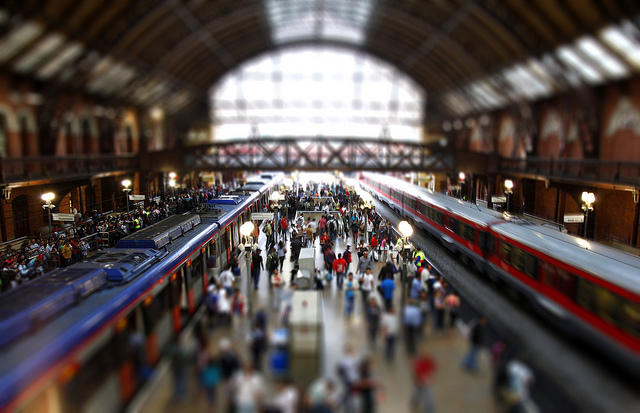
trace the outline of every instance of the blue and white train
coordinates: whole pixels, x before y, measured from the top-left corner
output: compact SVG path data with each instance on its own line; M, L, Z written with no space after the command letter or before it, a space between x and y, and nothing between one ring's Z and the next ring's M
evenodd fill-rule
M152 370L161 358L164 350L180 333L201 304L209 283L207 264L209 257L214 253L218 268L228 265L231 253L240 242L239 227L255 212L260 212L282 181L282 174L272 174L253 181L252 185L210 202L202 213L172 216L120 240L115 247L100 252L83 262L54 271L0 295L0 412L121 412L145 384L147 375L142 372Z

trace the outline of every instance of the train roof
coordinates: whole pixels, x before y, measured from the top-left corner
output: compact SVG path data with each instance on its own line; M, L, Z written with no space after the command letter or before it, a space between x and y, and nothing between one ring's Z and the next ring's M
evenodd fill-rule
M196 214L184 214L171 216L155 224L140 230L119 240L116 245L116 248L147 248L160 249L200 223L200 216Z
M477 205L433 191L413 185L405 181L385 175L366 173L363 175L371 176L379 181L391 184L398 190L420 199L441 209L450 211L456 215L460 216L469 221L481 226L486 226L504 220L504 215L496 211L481 207Z
M508 223L493 227L494 232L512 239L602 279L619 286L636 294L640 294L640 258L630 254L590 241L552 229L529 223L525 224ZM615 274L610 270L615 267Z

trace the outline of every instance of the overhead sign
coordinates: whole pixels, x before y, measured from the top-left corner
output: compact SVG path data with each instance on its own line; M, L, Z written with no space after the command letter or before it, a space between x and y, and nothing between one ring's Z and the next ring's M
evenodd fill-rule
M584 215L580 213L574 214L576 213L572 214L565 214L564 217L564 222L567 223L583 223L584 221Z
M56 213L52 213L52 220L57 221L67 221L71 222L75 221L75 218L74 214Z
M153 198L153 201L157 203L159 203L161 201L161 197L159 196L157 196Z
M494 203L506 203L507 201L506 196L492 196L491 198L491 202Z
M256 221L267 220L272 220L274 215L273 213L252 213L251 218L251 219Z
M130 195L129 198L132 201L140 201L145 200L145 195Z

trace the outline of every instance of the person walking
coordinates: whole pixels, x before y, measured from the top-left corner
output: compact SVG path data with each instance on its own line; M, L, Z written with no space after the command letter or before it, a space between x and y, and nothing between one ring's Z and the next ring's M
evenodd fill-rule
M399 326L399 322L397 317L392 308L390 308L383 314L382 319L381 327L385 338L385 357L386 361L390 363L394 361L396 339L398 334Z
M349 273L345 293L345 317L350 318L353 314L355 298L355 285L353 273Z
M337 259L333 263L333 268L332 268L336 275L336 281L337 287L341 290L343 287L344 279L347 269L347 262L339 252Z
M414 355L416 350L416 341L421 323L421 317L420 310L414 299L409 299L403 311L403 321L405 332L405 343L408 354Z
M370 297L367 306L366 311L367 331L369 340L369 344L371 348L375 347L378 331L380 326L380 322L382 314L382 311L375 297Z
M285 282L278 269L276 268L274 272L271 280L273 293L273 309L277 310L280 308L283 288L284 288Z
M468 352L463 359L462 364L463 368L470 372L474 372L478 370L477 357L478 352L483 343L485 327L487 323L487 319L484 316L480 316L471 328L469 339L470 343L470 347Z
M278 242L277 253L279 261L279 269L281 273L283 269L283 265L287 251L287 250L282 240Z
M432 388L432 378L436 368L436 364L434 360L428 353L425 346L421 346L419 355L414 359L412 364L413 376L413 383L414 387L410 399L410 404L414 411L421 411L425 413L434 413L434 400ZM422 410L417 410L421 404L422 402Z
M261 272L264 268L263 259L261 255L262 250L259 247L253 254L251 266L251 270L254 287L255 290L258 290L259 281Z
M360 281L360 287L362 295L362 301L365 308L368 306L368 300L369 296L374 289L375 285L375 280L373 275L370 269L367 269L364 275L360 278L359 283Z
M391 278L385 278L380 284L378 288L380 289L382 294L385 306L385 310L388 311L393 307L393 296L395 288L395 281Z

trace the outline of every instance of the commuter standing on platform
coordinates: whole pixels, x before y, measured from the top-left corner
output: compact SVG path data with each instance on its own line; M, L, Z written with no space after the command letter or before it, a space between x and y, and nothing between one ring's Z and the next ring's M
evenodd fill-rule
M336 275L336 283L338 288L342 290L345 275L347 270L347 264L346 260L342 256L342 254L338 254L337 259L333 263L333 268L332 268Z
M482 315L471 328L469 339L470 341L470 349L463 359L462 366L467 370L473 372L478 370L477 359L477 355L481 346L482 346L484 337L484 330L488 320Z
M414 411L420 411L426 413L432 413L435 411L433 393L431 385L433 375L436 369L436 364L434 360L428 353L424 345L420 350L419 355L413 360L413 376L414 388L411 396L410 403ZM422 402L422 410L417 410L421 402Z
M345 316L349 319L352 315L354 310L355 294L355 289L356 289L354 280L353 273L349 273L345 293Z
M385 278L380 284L378 288L380 289L382 294L385 306L385 310L388 311L393 307L393 296L395 288L395 284L392 278Z
M370 347L374 348L380 324L381 317L382 315L382 311L377 301L374 297L370 297L367 306L365 314L366 314L367 328L368 335Z
M407 352L411 355L415 355L417 337L421 323L421 315L420 310L414 299L409 299L409 300L403 311L403 321L405 332L405 341Z
M258 248L255 253L253 253L251 268L252 277L255 290L259 289L258 288L260 276L261 271L264 269L263 259L261 255L262 249Z
M389 362L393 362L394 357L395 353L395 347L396 339L398 334L399 326L399 322L397 317L392 308L390 308L387 312L383 314L382 321L381 325L383 334L385 338L385 359Z

